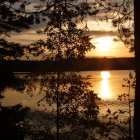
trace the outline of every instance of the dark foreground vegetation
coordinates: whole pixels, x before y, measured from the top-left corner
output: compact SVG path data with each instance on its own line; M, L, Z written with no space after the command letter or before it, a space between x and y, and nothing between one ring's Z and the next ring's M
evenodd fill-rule
M66 71L82 71L99 70L125 70L134 69L134 58L85 58L81 59L77 59L65 60L61 60L59 63L61 70ZM39 61L29 61L17 60L15 61L1 61L0 63L0 67L4 69L2 70L7 70L21 72L25 72L36 71L40 72L51 71L57 71L56 64L56 62L54 61L49 60Z

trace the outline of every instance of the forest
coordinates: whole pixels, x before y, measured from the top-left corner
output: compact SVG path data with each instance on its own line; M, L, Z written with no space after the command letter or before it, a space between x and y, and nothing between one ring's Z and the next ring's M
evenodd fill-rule
M135 62L134 58L84 58L80 59L69 59L71 60L63 59L61 60L59 66L60 67L62 68L62 71L83 71L108 70L131 70L135 68L134 62ZM42 61L38 61L28 60L30 61L20 60L12 61L8 60L10 61L1 61L0 63L3 70L4 71L9 68L11 71L16 72L51 72L56 71L55 67L56 61L46 60Z

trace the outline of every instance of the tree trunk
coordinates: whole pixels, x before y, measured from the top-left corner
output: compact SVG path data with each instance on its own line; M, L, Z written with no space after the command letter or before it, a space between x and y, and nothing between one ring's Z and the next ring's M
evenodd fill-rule
M134 27L135 33L134 31L135 40L134 44L135 48L135 56L136 72L136 80L135 95L134 111L134 136L135 140L140 140L140 0L134 0Z

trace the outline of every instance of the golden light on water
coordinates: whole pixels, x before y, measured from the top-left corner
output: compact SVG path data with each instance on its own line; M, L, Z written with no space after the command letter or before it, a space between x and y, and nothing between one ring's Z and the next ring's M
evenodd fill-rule
M101 76L103 80L105 80L109 78L110 78L110 73L107 71L103 71L102 73L101 71Z
M101 73L101 79L102 77L101 84L101 92L99 96L103 99L108 99L112 97L110 90L109 83L108 79L109 79L111 75L110 74L108 71L104 71L102 72Z
M106 99L110 98L109 85L107 80L102 80L101 83L101 95L100 93L101 98Z

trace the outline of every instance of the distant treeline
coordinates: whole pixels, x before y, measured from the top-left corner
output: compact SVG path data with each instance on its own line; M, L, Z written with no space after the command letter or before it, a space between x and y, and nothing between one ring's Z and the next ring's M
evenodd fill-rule
M62 60L59 62L49 60L39 61L25 61L21 60L11 61L0 61L0 69L5 71L24 72L36 72L55 71L59 70L62 71L81 71L100 70L123 70L134 69L135 67L135 62L134 58L85 58L81 59L78 59Z

